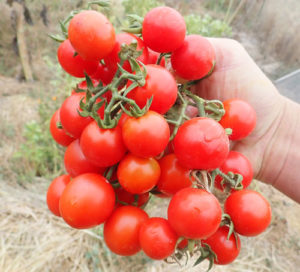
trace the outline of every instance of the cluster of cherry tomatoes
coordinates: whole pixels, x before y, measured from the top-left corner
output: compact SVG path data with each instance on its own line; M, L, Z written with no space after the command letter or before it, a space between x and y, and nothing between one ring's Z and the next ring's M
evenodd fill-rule
M198 35L186 35L185 19L175 10L168 7L158 7L147 13L143 20L136 18L131 28L137 35L126 33L115 34L114 28L104 15L94 10L81 11L71 17L66 33L68 38L60 44L57 54L59 62L64 70L75 77L85 77L85 81L79 83L54 114L50 124L50 130L55 142L66 147L64 162L67 173L53 180L47 192L47 203L51 212L63 218L66 223L75 228L90 228L104 223L104 239L109 249L116 254L127 256L135 254L141 250L152 259L179 258L188 251L190 255L200 254L197 263L206 258L217 264L228 264L238 256L241 245L239 235L250 236L258 235L268 227L271 219L270 205L260 193L247 189L253 177L252 165L243 154L230 150L230 142L242 139L249 135L255 127L256 115L252 107L244 101L233 99L222 102L205 100L190 91L191 85L212 72L215 61L214 49L206 38ZM149 200L149 196L169 198L168 218L149 217L143 209ZM213 193L216 189L228 194L224 204L224 214L219 200ZM195 114L189 114L191 107Z

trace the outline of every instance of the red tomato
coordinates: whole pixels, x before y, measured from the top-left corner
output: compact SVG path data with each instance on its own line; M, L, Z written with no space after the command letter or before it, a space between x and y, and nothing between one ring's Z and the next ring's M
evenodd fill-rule
M119 182L124 189L129 192L133 194L142 194L147 192L151 190L157 183L160 176L160 167L157 161L153 158L144 158L138 157L132 154L128 154L123 158L118 166L117 174Z
M153 217L145 221L142 225L139 232L139 239L141 247L145 254L149 257L156 260L160 260L164 259L168 257L174 253L176 244L178 237L174 230L171 227L169 223L166 219L157 217Z
M54 215L59 216L60 216L59 206L59 202L62 194L67 185L70 181L70 176L68 175L61 175L53 180L50 185L47 192L47 204L49 209Z
M214 195L202 189L190 188L185 188L176 193L172 198L169 204L168 211L168 219L171 226L176 232L180 236L190 239L203 239L208 237L214 233L218 228L221 222L222 214L220 203Z
M220 121L220 124L225 128L232 128L232 133L229 137L229 139L234 140L240 140L246 137L254 130L256 123L256 113L252 106L246 102L242 100L236 99L231 99L223 102L224 107L225 111L225 114Z
M242 185L243 185L243 189L247 188L250 184L253 178L253 169L251 164L249 160L242 154L238 152L234 151L230 151L225 161L221 166L220 169L223 173L228 174L228 172L231 172L235 174L239 174L243 176ZM223 191L226 186L226 182L223 187L221 184L222 180L222 176L217 176L215 180L215 187Z
M58 109L53 115L50 121L50 131L53 138L57 143L63 146L67 146L73 141L75 139L67 134L66 133L64 129L61 129L57 127L57 123L60 122L60 109Z
M82 133L80 140L81 149L86 158L94 164L101 167L106 167L111 166L115 164L120 161L125 154L126 148L123 142L121 128L118 126L112 129L103 129L99 127L95 121L87 126Z
M174 104L176 100L177 96L177 84L174 78L170 72L166 69L157 65L154 64L150 65L146 65L147 72L146 79L146 84L142 87L139 86L130 91L127 97L133 99L141 109L144 107L149 99L153 96L153 100L150 109L159 113L162 114L166 113ZM132 82L128 82L127 86L131 86Z
M163 193L169 195L173 195L180 190L187 187L191 187L192 183L190 177L190 170L183 167L179 164L178 160L174 154L170 154L159 160L160 170L161 168L161 174L159 180L157 184L157 189Z
M261 233L266 230L269 225L271 221L271 210L270 205L266 199L262 195L255 191L249 190L246 189L234 192L227 198L224 205L224 209L225 213L229 214L234 225L235 231L240 234L246 236L255 236Z
M148 59L147 64L156 64L158 59L160 55L161 54L150 49L148 49ZM159 65L163 67L165 67L165 58L164 56L161 60Z
M158 7L149 11L144 18L142 29L142 33L143 39L146 45L153 50L161 53L174 51L181 46L184 40L185 35L186 31L186 27L184 19L181 14L174 9L167 7Z
M59 204L59 209L62 217L71 227L81 229L93 227L102 223L108 218L114 209L115 201L115 194L113 188L103 176L93 173L87 173L76 177L70 182L63 192Z
M139 231L142 223L148 219L147 213L141 209L133 206L124 206L116 209L104 224L104 239L106 244L111 251L119 255L126 256L130 256L135 254L141 250L139 239Z
M137 156L149 158L150 157L154 157L160 154L166 147L168 143L170 135L170 132L168 124L162 115L152 111L148 111L145 115L139 118L128 118L124 124L122 128L122 133L125 144L130 151L132 153Z
M189 120L179 127L178 131L174 139L174 152L179 161L180 164L189 169L214 169L220 167L228 155L229 151L229 140L223 127L217 122L212 119L204 117L197 117Z
M63 42L60 45L57 52L57 57L59 62L61 66L66 72L75 77L80 77L78 78L85 77L84 71L85 72L89 75L93 74L96 70L98 65L98 61L92 61L84 60L80 55L74 56L75 52L75 51L71 44L69 40L68 39Z
M199 35L188 35L185 39L182 46L172 53L171 58L171 62L172 66L176 73L182 78L188 80L194 80L199 79L205 76L212 70L215 60L215 53L213 48L210 42L205 38Z
M97 80L101 80L104 84L110 84L117 70L117 67L113 68L109 68L106 66L99 63L98 67L96 71L91 77Z
M181 249L185 249L188 245L188 239L183 239L177 246L177 248L183 250Z
M228 240L227 238L229 231L229 227L227 226L221 226L213 235L204 240L202 240L202 244L206 244L210 246L211 250L216 254L217 258L215 260L214 258L214 263L220 265L224 265L228 264L232 262L236 259L239 254L241 246L240 237L236 234L237 239L232 233Z
M136 207L141 207L146 203L148 202L149 198L149 194L148 192L143 194L135 195L128 192L123 188L121 187L119 187L115 189L115 190L117 201L117 207L123 206L125 204L119 202L121 202L127 203L129 205L138 206Z
M68 36L70 41L76 52L85 59L98 61L108 55L112 50L115 44L115 33L114 29L112 25L104 15L96 11L90 10L85 10L74 16L70 21L68 29Z

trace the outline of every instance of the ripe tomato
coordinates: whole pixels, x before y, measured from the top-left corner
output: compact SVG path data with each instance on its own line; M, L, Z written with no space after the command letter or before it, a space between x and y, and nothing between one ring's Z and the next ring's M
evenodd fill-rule
M124 206L116 209L104 224L104 239L106 244L111 251L119 255L126 256L130 256L135 254L141 250L139 239L139 231L142 223L148 219L147 213L141 209L133 206Z
M142 29L142 33L143 39L146 45L153 50L160 53L173 51L180 47L183 43L186 31L186 27L184 19L181 14L174 9L167 7L158 7L149 11L144 18Z
M148 192L143 194L135 195L128 192L123 188L121 187L119 187L115 189L115 190L117 202L117 207L123 206L124 205L123 202L129 205L137 206L138 207L142 207L149 199L149 194Z
M231 193L226 200L224 205L224 209L225 213L229 214L234 225L235 231L240 234L246 236L255 236L261 233L266 230L269 225L271 221L271 209L269 204L267 200L258 192L246 189L247 190L242 190Z
M145 254L149 257L156 260L160 260L164 259L168 257L174 253L176 244L178 237L174 230L171 227L169 223L166 219L157 217L153 217L146 220L142 225L139 232L139 239L141 247Z
M212 70L215 60L215 53L213 48L209 41L205 38L199 35L188 35L185 39L183 45L171 54L171 63L173 68L178 75L184 79L189 80L194 80L199 79L205 76Z
M80 55L74 56L75 52L75 51L71 44L69 40L68 39L63 42L60 45L57 52L57 57L59 62L61 66L66 72L75 77L80 77L78 78L85 77L84 71L85 72L89 75L92 75L96 70L98 66L98 62L94 61L84 60Z
M160 154L166 147L168 143L170 135L170 132L168 124L162 115L152 111L148 111L144 116L137 118L128 118L123 125L122 130L123 139L125 144L132 154L137 155L137 156L149 158L150 157L154 157Z
M183 167L179 164L178 160L174 154L170 154L159 160L160 170L161 168L161 174L159 180L157 184L157 189L163 193L169 195L173 195L180 190L187 187L191 187L192 183L190 177L190 170Z
M108 218L114 209L115 201L115 194L113 188L103 176L93 173L88 173L77 176L73 179L64 190L59 203L59 209L62 217L71 227L81 229L93 227L102 223Z
M117 175L119 182L124 189L132 194L142 194L147 192L151 190L157 183L160 176L160 167L157 161L153 158L144 158L138 157L132 154L128 154L121 160L118 166Z
M189 120L179 127L178 131L174 139L174 152L179 161L180 164L189 169L215 169L222 165L229 153L229 140L223 127L217 122L212 119L204 117L198 117Z
M159 113L162 114L166 113L174 104L176 100L177 96L177 84L174 78L168 70L158 65L153 64L151 65L146 65L147 74L146 77L146 84L141 87L139 86L130 91L127 97L133 99L141 109L144 107L149 99L153 96L152 105L151 103L150 109ZM129 81L127 85L128 87L133 83Z
M68 175L61 175L53 180L50 185L47 192L47 204L49 209L54 215L59 216L60 216L59 206L59 202L62 194L67 185L70 181L70 176Z
M101 80L104 84L110 84L117 70L117 67L113 68L112 67L108 68L108 67L100 63L99 63L96 71L91 77L97 80Z
M204 240L202 240L202 244L206 244L210 246L211 250L216 254L217 258L215 260L214 258L214 263L220 265L224 265L228 264L232 262L236 259L239 254L241 246L240 237L236 233L236 239L233 233L231 235L228 240L227 238L229 231L229 227L227 226L221 226L213 235Z
M53 115L50 121L50 131L53 138L57 143L63 146L67 146L73 141L75 139L67 134L66 133L64 129L61 129L57 127L57 123L60 122L60 109L58 109Z
M94 164L101 167L106 167L111 166L115 164L120 161L125 154L126 148L123 142L121 128L118 126L112 129L103 129L99 127L95 121L94 121L86 127L82 133L80 140L80 146L82 151L86 158Z
M175 194L170 201L168 209L168 219L171 226L176 232L180 236L190 239L203 239L208 237L214 233L218 228L220 224L222 216L222 211L218 200L214 195L202 189L190 188L184 188Z
M225 111L225 114L220 121L220 124L225 128L232 128L232 133L229 137L229 139L234 140L240 140L248 136L252 132L255 127L256 123L256 113L252 106L246 102L242 100L236 99L231 99L223 102L224 107Z
M154 51L149 48L148 51L148 59L147 64L156 64L158 59L160 55L160 53ZM161 60L159 65L163 67L165 67L165 58L164 56Z
M90 10L85 10L74 16L70 21L68 29L68 36L71 43L77 53L85 59L90 60L98 61L108 55L112 50L115 44L115 33L114 29L112 25L104 15L96 11Z
M220 169L223 173L228 174L228 172L231 172L235 174L239 174L243 176L242 185L243 185L243 189L247 188L250 184L253 178L253 169L251 164L249 160L242 154L238 152L234 151L230 151L225 161L220 167ZM223 187L221 184L222 180L223 180L221 176L217 176L215 180L215 187L223 191L225 189L226 185L225 183Z

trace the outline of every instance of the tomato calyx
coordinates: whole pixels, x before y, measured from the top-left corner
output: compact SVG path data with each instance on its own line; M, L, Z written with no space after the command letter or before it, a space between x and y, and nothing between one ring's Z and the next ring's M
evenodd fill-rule
M123 31L134 34L140 36L142 33L142 24L144 20L144 18L139 16L135 14L130 14L126 16L128 17L129 25L130 26L122 28L122 32Z
M219 168L216 169L211 172L214 173L217 177L217 175L221 177L222 179L220 184L223 189L228 192L232 189L237 190L242 190L243 188L243 183L242 185L243 177L241 174L231 172L231 171L226 174L222 172Z
M236 245L236 246L239 250L239 243L237 234L234 229L234 224L229 214L224 213L223 215L222 213L222 220L220 226L228 226L229 228L228 234L227 236L227 240L229 240L231 235L233 234L235 239Z
M213 266L215 260L217 260L217 256L208 244L204 243L198 249L199 253L200 251L200 256L196 261L193 266L197 266L198 265L205 260L208 259L209 263L208 269L206 270L207 272L210 271Z

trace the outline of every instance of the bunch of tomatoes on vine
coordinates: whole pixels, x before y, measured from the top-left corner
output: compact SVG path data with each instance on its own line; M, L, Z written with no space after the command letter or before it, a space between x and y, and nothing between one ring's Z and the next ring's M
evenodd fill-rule
M54 37L61 42L58 48L57 55L61 67L72 76L83 79L65 100L50 121L50 131L55 141L65 147L64 163L67 174L55 178L50 185L47 194L47 203L51 212L63 218L71 227L80 229L91 228L104 223L103 234L106 245L112 252L124 256L132 256L141 250L149 257L156 260L164 259L168 262L180 262L184 258L197 257L195 265L208 258L210 269L213 264L223 265L233 262L239 254L241 247L240 236L255 236L263 232L270 224L271 216L270 205L260 193L247 189L253 179L253 170L250 162L243 154L230 150L230 142L243 139L253 131L256 123L256 113L248 103L237 98L225 101L205 100L192 91L195 84L212 73L216 62L215 52L208 39L199 35L186 35L186 27L182 14L169 7L158 7L151 10L143 18L129 14L130 26L117 35L113 26L102 13L91 9L90 4L86 10L74 12L61 24L63 38ZM143 210L151 197L168 198L167 218L151 217ZM107 5L102 1L93 1L101 5ZM224 197L215 197L223 193Z

